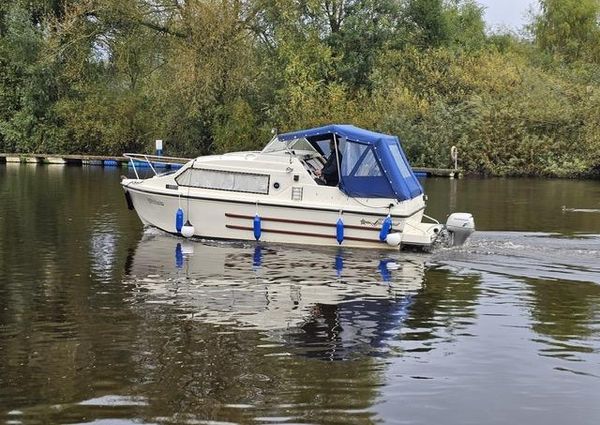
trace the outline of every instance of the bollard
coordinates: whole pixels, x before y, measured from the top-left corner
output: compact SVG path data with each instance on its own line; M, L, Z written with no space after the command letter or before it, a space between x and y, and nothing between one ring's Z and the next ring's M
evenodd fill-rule
M456 170L458 169L457 165L458 155L458 151L456 146L452 146L451 149L450 154L452 159L454 163L454 169Z

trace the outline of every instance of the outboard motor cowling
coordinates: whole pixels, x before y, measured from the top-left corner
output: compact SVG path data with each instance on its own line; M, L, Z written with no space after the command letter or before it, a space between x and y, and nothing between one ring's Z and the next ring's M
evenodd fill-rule
M475 230L475 225L473 216L469 213L453 213L448 218L446 222L446 228L451 236L451 246L459 246L464 244L467 239Z

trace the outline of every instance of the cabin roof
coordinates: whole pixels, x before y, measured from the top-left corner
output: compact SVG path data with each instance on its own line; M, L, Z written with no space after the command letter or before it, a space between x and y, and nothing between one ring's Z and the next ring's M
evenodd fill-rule
M331 125L301 130L280 134L277 136L280 141L287 141L301 138L305 138L309 139L315 137L333 134L357 142L368 144L373 144L380 140L398 141L397 137L360 128L352 125L344 124L331 124Z

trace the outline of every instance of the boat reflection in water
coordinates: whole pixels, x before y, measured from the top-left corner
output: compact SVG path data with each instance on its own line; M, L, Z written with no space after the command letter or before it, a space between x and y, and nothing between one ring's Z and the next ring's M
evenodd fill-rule
M126 283L131 284L137 303L168 306L183 320L196 320L237 330L252 329L267 333L271 341L280 343L297 354L334 359L344 359L359 351L363 354L380 352L385 339L398 332L411 307L413 296L422 289L426 254L408 253L370 252L324 248L305 249L296 247L247 243L205 243L186 241L160 233L147 232L128 262Z

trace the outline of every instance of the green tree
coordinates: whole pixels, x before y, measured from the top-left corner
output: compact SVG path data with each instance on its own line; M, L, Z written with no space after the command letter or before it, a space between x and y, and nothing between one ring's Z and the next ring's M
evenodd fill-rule
M450 38L450 31L446 15L444 9L444 0L408 0L405 9L405 15L409 23L413 25L413 43L423 48L435 47L449 43Z
M18 2L4 10L0 48L0 141L4 150L20 152L42 151L53 148L63 137L59 120L53 108L60 91L56 76L57 69L44 56L44 28L37 23L37 9L24 7Z
M485 32L485 22L483 18L483 7L472 0L453 0L447 4L445 12L451 45L465 47L469 49L475 50L483 48L487 42Z
M600 50L600 29L599 25L600 13L600 0L540 0L540 13L534 20L531 27L537 43L544 51L568 60L591 60L598 61Z

